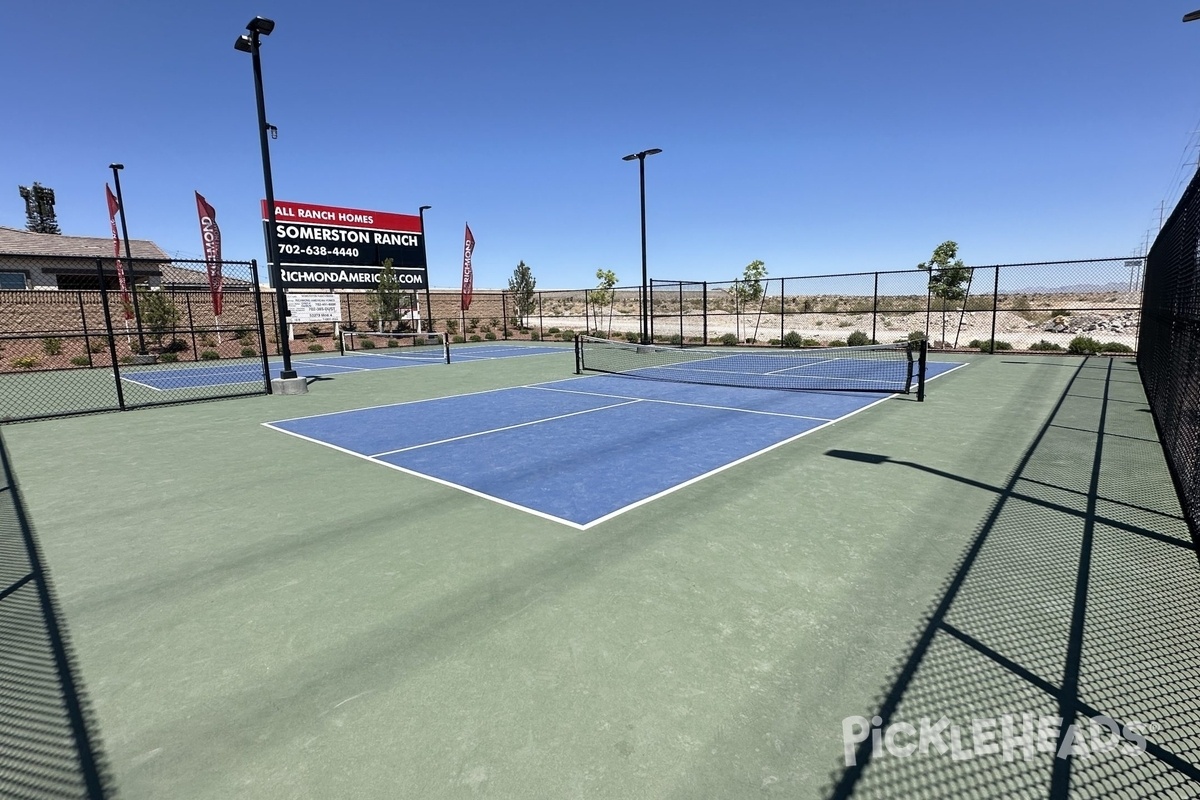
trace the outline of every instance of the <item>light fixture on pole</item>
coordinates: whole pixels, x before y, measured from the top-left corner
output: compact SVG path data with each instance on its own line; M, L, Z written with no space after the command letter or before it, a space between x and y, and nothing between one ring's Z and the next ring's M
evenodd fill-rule
M276 218L268 139L268 134L276 135L276 129L266 121L260 57L260 37L272 34L275 26L275 21L257 16L245 26L249 32L238 37L234 44L235 50L252 54L252 58L257 108L260 142L268 220L267 229L267 244L271 281L275 290L278 321L278 339L283 362L280 378L285 380L298 377L291 363L291 353L287 332L287 304L282 284L276 236Z
M434 327L432 309L430 295L430 281L428 265L425 228L424 223L424 212L433 208L428 205L422 205L419 209L421 241L422 255L422 259L425 265L426 273L426 284L425 289L428 324L428 332L432 334Z
M636 159L639 163L640 189L642 277L640 294L641 326L641 340L643 344L650 344L649 305L649 298L647 262L646 227L645 172L645 160L647 156L658 154L662 152L658 147L623 156L622 161L632 161Z
M132 304L138 338L138 353L143 356L147 353L141 319L137 289L134 279L131 250L126 221L125 209L119 176L120 170L124 170L124 165L119 163L112 163L108 166L112 169L113 174L126 258L124 268L126 278L125 282L132 294Z

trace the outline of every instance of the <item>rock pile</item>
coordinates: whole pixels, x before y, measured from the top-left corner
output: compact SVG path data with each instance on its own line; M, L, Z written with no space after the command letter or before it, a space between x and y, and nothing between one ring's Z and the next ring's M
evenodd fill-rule
M1135 312L1127 311L1118 314L1104 315L1093 313L1086 313L1078 316L1070 315L1058 315L1043 325L1041 329L1047 332L1077 334L1075 333L1108 332L1119 333L1126 329L1136 327ZM1030 324L1027 328L1037 328L1036 324Z

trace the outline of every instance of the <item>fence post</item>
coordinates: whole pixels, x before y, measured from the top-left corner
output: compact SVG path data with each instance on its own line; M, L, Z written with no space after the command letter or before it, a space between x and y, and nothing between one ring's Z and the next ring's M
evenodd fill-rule
M648 293L646 310L647 318L647 334L648 340L647 344L654 344L654 310L653 299L654 295L653 286L653 280L651 280L648 289Z
M506 293L501 290L502 314L502 327L503 339L506 340L509 338L507 322L508 322L508 316L506 298Z
M786 324L785 320L786 316L786 291L785 287L786 279L781 277L781 294L780 317L780 346L784 347L785 330Z
M264 321L264 317L259 280L259 276L256 259L252 259L250 263L258 331L260 339L260 348L265 388L267 395L272 394L266 336ZM347 305L349 317L349 300Z
M702 345L707 345L708 341L707 328L707 280L702 283Z
M877 324L878 302L879 293L878 289L879 279L879 273L875 271L874 276L873 296L872 319L871 344L877 344L876 338Z
M995 271L993 294L992 322L991 329L991 354L995 355L996 347L996 331L998 311L998 289L1000 268L997 264Z
M126 411L116 347L116 335L113 328L103 267L101 258L96 258L96 265L99 282L104 320L113 372L119 411Z
M89 368L94 367L88 332L85 309L82 295L83 293L81 289L77 294L80 310L82 327L84 335L85 349L88 361Z
M684 322L684 298L683 281L679 281L679 318L680 326L679 330L680 340L680 346L683 346L685 341Z
M544 340L545 336L544 327L544 322L543 301L542 292L537 292L538 306L538 311L539 323L538 327L539 331L539 340Z

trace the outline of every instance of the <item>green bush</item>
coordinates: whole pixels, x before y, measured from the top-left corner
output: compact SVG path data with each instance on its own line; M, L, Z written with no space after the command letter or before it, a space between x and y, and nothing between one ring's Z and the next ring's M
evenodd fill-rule
M847 346L847 342L842 340L834 340L829 343L829 347L843 347Z
M453 335L457 333L458 329L458 321L454 319L448 319L446 322L446 329L447 333Z
M726 333L719 338L719 343L726 346L734 346L738 344L738 337L732 333Z
M768 345L773 346L779 346L783 344L782 340L773 338L768 340Z
M46 337L41 340L43 349L46 355L53 356L61 354L63 344L63 340L58 337Z
M82 356L75 356L70 359L70 363L75 366L87 366L91 363L87 356L80 355Z
M803 346L803 337L798 333L790 330L784 337L782 341L783 346L791 348L797 348Z
M530 334L531 340L532 341L539 341L541 337L540 336L537 332L533 332Z
M178 361L178 354L171 352L165 352L159 355L158 360L162 363L173 363Z
M986 340L974 340L967 346L978 348L981 352L988 353L998 351L1013 350L1013 346L1009 343L1002 340Z
M628 343L636 343L640 342L640 334L636 332L625 332L624 337Z
M243 340L251 336L251 328L244 326L237 326L234 331L234 338L238 340Z
M243 347L241 350L241 356L249 358L257 356L257 352L254 348L250 347Z
M863 331L855 331L847 337L847 346L864 346L872 343L869 337Z
M200 360L217 360L221 357L218 352L214 350L203 350L200 354Z
M173 339L162 348L162 353L175 353L184 352L189 349L189 345L185 340L179 339Z
M108 347L107 341L102 339L100 340L91 340L88 345L88 350L90 353L97 354L107 351Z
M307 327L307 331L314 337L319 336L322 332L322 327L317 324L312 324ZM236 338L241 339L242 337L238 334Z
M561 329L557 327L551 327L547 329L547 333L552 334L556 334L560 333Z
M472 334L469 338L469 342L482 342L482 337L477 334Z
M816 347L820 346L820 342L816 339L812 338L804 338L801 342L801 346L806 347Z
M497 338L497 334L489 330L484 335L485 340L491 341L495 341Z
M308 345L308 350L311 352L320 352L324 351L324 347L321 343L313 342Z
M466 337L462 335L454 335L451 342L460 344L466 342Z
M211 348L216 346L216 341L212 335L206 332L201 338L201 344L205 347Z
M562 331L561 336L562 341L573 341L575 337L575 332L569 329Z
M1031 345L1027 348L1032 351L1056 351L1060 352L1065 350L1062 346L1058 344L1044 340L1041 340Z
M925 340L925 333L922 331L911 331L907 336L907 341L916 343Z
M1084 336L1075 336L1068 345L1068 352L1077 355L1094 355L1100 353L1102 348L1101 344L1093 338Z
M399 347L401 343L397 339L393 338L386 339L386 346L390 348Z
M375 340L368 338L358 338L358 347L361 349L373 349L377 346Z
M1134 352L1133 348L1122 343L1116 342L1110 342L1102 345L1102 351L1108 353L1130 353Z
M39 362L39 360L37 356L30 355L13 359L11 363L13 367L21 369L31 369L37 366Z
M681 346L683 343L683 336L679 334L675 334L670 337L669 342L672 345L677 346Z

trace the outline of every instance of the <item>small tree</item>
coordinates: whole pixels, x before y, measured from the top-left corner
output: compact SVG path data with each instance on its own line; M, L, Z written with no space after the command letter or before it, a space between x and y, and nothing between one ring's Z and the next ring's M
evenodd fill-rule
M139 322L154 337L156 345L161 348L163 344L163 339L166 334L173 331L178 325L182 317L180 310L168 295L161 291L151 291L142 287L137 287L138 297Z
M947 338L945 334L947 303L962 300L966 294L964 286L970 279L972 272L958 256L958 246L956 242L948 240L936 247L930 260L917 265L918 269L930 272L929 285L929 292L941 301L942 319L942 342Z
M597 288L589 291L588 298L592 311L595 329L600 329L603 308L612 302L614 295L613 289L618 281L617 277L612 270L597 269L596 278L600 281Z
M27 229L32 232L62 235L57 221L54 208L55 200L54 190L44 187L39 182L34 182L32 187L19 186L19 193L26 205Z
M765 291L761 283L767 274L767 270L763 261L755 260L745 267L742 278L734 282L735 310L735 329L738 325L740 314L739 307L761 300Z
M368 302L372 318L377 319L380 333L384 331L385 323L399 321L401 317L401 310L411 307L412 300L411 295L403 290L396 278L393 266L393 259L384 259L377 287L368 293Z
M521 260L508 281L509 290L512 294L519 323L521 327L526 327L531 316L536 308L536 298L535 291L536 281L532 274L530 268Z

